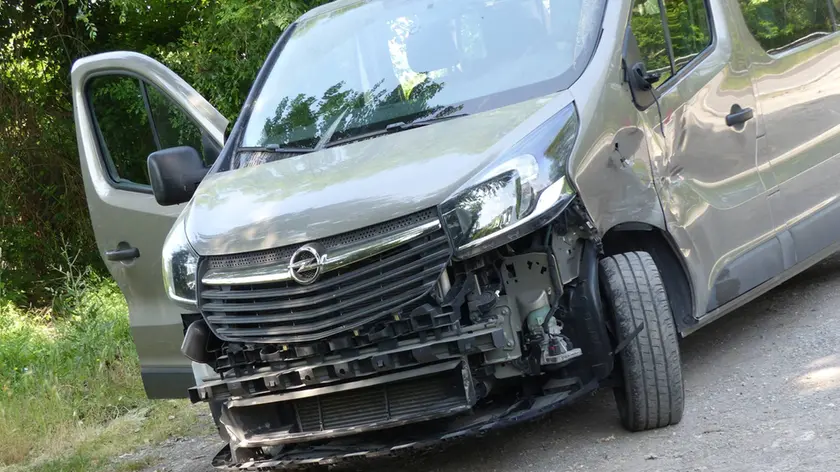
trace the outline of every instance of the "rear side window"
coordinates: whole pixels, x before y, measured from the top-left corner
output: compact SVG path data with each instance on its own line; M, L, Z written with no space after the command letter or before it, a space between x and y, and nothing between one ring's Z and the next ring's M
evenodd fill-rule
M631 17L631 28L637 40L648 71L656 72L661 75L658 85L677 73L712 44L712 34L709 13L705 0L647 0L636 2Z
M840 0L801 0L797 1L781 0L739 0L740 5L748 27L755 38L768 53L777 53L823 37L836 31L837 27L838 7L840 7Z

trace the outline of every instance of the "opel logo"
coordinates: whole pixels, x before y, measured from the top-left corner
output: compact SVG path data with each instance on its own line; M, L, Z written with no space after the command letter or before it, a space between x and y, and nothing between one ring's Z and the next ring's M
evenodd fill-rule
M305 245L295 251L290 259L288 268L291 278L300 284L306 285L314 283L320 276L322 268L322 256L317 245Z

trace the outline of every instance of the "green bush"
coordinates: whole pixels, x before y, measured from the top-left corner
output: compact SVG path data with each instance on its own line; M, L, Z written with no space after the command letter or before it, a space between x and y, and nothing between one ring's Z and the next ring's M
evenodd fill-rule
M142 389L136 353L131 339L125 302L115 284L109 281L94 240L82 184L70 90L70 71L73 60L92 54L116 50L133 50L155 57L180 74L233 122L266 54L286 26L300 14L325 0L105 0L23 0L16 2L0 2L0 228L0 464L18 463L76 434L90 425L102 424L136 407L149 404Z
M53 282L49 268L62 260L65 240L79 256L79 262L104 275L105 271L94 242L82 185L70 94L70 71L73 60L96 53L117 50L135 50L159 59L178 73L233 122L265 56L284 28L302 13L326 0L109 0L24 0L16 2L0 2L0 99L0 284L0 296L20 306L49 304Z

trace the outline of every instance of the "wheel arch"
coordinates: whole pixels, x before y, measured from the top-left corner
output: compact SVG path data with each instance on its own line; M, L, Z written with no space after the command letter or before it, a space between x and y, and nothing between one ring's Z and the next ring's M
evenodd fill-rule
M686 329L698 323L694 315L697 301L694 296L693 283L685 261L678 250L674 241L667 232L650 224L632 222L634 223L622 223L614 226L604 233L602 240L604 256L609 256L625 252L642 251L649 253L660 271L678 331L682 332Z

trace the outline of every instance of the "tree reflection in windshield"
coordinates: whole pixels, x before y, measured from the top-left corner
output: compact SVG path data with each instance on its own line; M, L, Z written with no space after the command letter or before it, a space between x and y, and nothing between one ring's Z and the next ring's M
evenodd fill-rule
M332 137L332 141L383 129L391 123L412 121L432 116L445 116L457 111L460 107L429 106L429 101L446 85L442 82L434 82L428 78L410 90L408 98L400 85L389 92L382 87L384 81L377 82L368 92L361 92L347 88L343 81L332 86L319 98L300 94L292 99L285 97L279 103L273 115L266 119L259 142L262 147L271 144L300 147L313 147L318 143L324 133L343 112L347 111Z

